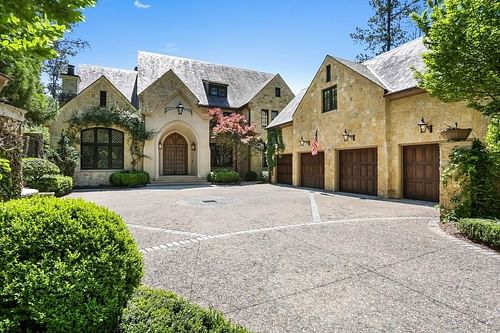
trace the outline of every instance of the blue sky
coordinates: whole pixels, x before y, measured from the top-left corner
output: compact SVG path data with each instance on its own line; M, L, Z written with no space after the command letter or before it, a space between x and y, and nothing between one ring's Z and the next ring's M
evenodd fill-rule
M99 0L96 7L85 10L86 21L74 29L73 36L89 41L92 47L84 51L70 61L75 64L95 64L130 69L136 65L136 51L142 50L202 60L222 64L274 73L280 73L295 92L308 85L327 53L351 60L362 50L362 46L354 44L349 36L356 26L364 26L372 13L368 0L313 0L309 1L287 0L215 0L209 1L193 0Z

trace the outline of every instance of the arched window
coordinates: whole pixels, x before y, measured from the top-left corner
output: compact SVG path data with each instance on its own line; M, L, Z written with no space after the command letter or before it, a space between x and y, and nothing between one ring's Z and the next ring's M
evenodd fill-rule
M123 169L124 165L124 134L120 131L108 128L92 128L92 129L81 130L81 169Z

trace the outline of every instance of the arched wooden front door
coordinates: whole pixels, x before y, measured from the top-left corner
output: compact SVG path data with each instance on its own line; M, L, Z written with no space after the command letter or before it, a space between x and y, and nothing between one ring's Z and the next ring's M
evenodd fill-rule
M182 136L177 133L173 133L168 136L164 141L163 148L163 175L187 175L188 167L188 145L186 141Z

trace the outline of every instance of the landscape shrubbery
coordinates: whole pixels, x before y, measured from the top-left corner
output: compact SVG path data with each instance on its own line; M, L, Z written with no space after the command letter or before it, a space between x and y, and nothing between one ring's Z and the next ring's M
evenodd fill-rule
M152 289L147 287L140 287L129 302L127 307L124 311L120 327L120 331L124 333L137 333L150 332L173 333L221 332L232 333L243 333L250 332L245 329L226 320L220 312L212 309L204 309L197 305L190 303L172 292Z
M62 199L47 197L36 197L28 199L12 200L0 205L0 332L113 332L117 326L122 309L140 282L142 275L142 258L134 241L122 219L115 213L91 203L75 199Z
M240 178L239 173L231 169L221 168L222 169L217 169L209 173L207 177L207 181L214 183L238 183L240 182Z
M481 219L477 219L469 218L467 219L461 219L458 223L458 228L463 235L472 240L489 246L498 250L500 250L500 220Z
M53 192L57 196L63 196L71 192L73 187L73 181L72 177L61 175L59 167L55 164L45 159L37 158L24 158L22 161L23 179L29 187L39 190L41 192Z
M137 171L121 171L111 174L109 179L110 183L115 186L126 187L131 187L141 185L147 185L150 181L150 177L147 172Z
M46 175L56 175L60 174L60 170L57 165L45 159L39 158L23 158L22 160L23 180L29 184L31 182Z
M6 159L4 159L0 158L0 201L6 200L10 198L9 191L10 191L11 177L11 171L10 162Z
M256 181L258 177L257 173L253 171L248 171L245 176L245 180L248 181Z

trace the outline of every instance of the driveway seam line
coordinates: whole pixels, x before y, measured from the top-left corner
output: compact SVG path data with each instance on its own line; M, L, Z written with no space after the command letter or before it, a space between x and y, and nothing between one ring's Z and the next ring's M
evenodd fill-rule
M176 230L170 229L159 228L157 227L145 226L134 224L127 223L127 226L134 228L142 229L152 231L156 231L164 233L169 233L173 234L186 235L198 237L203 237L207 236L203 234L189 232Z
M312 220L313 223L321 223L321 218L318 206L317 205L314 195L314 192L310 192L309 194L309 198L311 210Z

